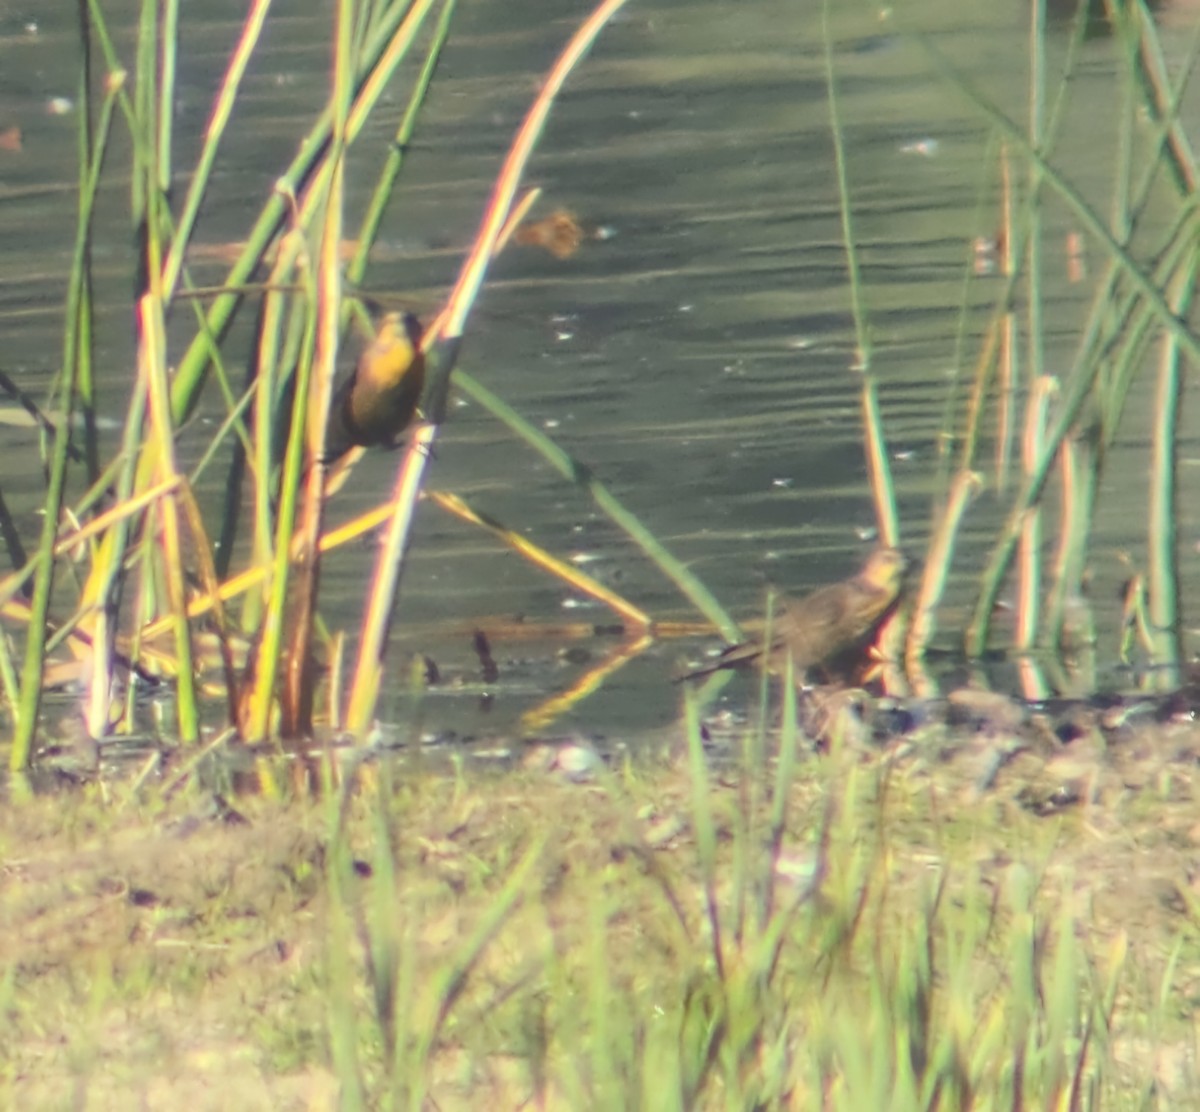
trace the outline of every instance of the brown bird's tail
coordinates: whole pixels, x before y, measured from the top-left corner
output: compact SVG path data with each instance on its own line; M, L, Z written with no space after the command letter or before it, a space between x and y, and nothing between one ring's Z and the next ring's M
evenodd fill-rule
M716 657L711 661L674 678L672 682L679 683L704 677L722 670L741 668L758 662L763 657L763 646L756 642L748 641L728 646Z

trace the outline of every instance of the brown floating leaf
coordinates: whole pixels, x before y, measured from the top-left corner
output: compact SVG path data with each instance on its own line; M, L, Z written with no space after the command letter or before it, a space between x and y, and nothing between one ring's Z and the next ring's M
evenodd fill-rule
M14 125L0 131L0 151L19 152L23 150L22 133L19 126Z
M573 214L566 210L558 210L545 218L520 225L514 235L515 242L522 245L541 247L559 259L566 259L575 254L584 238L593 238L592 234L586 232Z

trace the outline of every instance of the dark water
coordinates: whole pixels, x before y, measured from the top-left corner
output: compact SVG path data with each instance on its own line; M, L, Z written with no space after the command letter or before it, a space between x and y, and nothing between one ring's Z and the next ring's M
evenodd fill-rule
M857 564L874 524L861 449L854 336L836 186L818 4L763 0L737 4L633 1L606 31L556 107L528 178L545 189L541 213L562 205L613 233L564 262L532 249L513 249L497 262L469 331L462 364L588 465L741 618L759 610L766 581L803 591ZM938 500L936 442L950 389L964 396L998 277L965 284L975 238L996 226L996 156L987 124L934 70L911 31L921 31L1012 116L1025 113L1028 47L1027 4L924 0L890 21L858 6L835 5L840 105L874 352L906 543L920 553ZM432 314L453 281L498 165L542 74L587 8L584 4L464 2L367 282L370 292ZM49 97L76 95L75 32L68 13L38 4L33 15L0 14L0 126L21 125L25 150L0 154L0 366L42 396L60 352L62 288L74 229L74 116L47 113ZM694 618L687 605L593 505L475 405L457 405L440 444L432 481L591 571L658 618ZM413 648L435 656L446 675L472 677L477 667L464 626L520 615L531 621L609 621L481 533L424 506L404 588L395 687ZM205 245L239 240L321 101L328 64L328 5L294 3L278 9L234 120L197 239ZM1131 396L1120 443L1110 462L1090 557L1103 655L1115 659L1119 550L1143 558L1151 388L1144 377ZM1092 202L1108 211L1120 87L1108 40L1087 42L1054 161ZM132 358L127 184L114 174L100 213L98 350L114 392L105 404L119 420L127 400L121 370ZM471 697L437 699L430 713L473 733L505 728L517 712L578 674L580 665L557 660L567 641L492 639L503 682L487 716ZM695 646L664 642L623 670L567 720L610 731L653 727L674 715L679 694L666 680ZM188 166L244 5L210 3L186 13L178 108L177 165ZM1074 222L1051 197L1045 208L1045 357L1048 370L1068 368L1091 286L1068 283L1063 243ZM971 512L943 625L949 646L1003 505L986 492ZM30 432L0 426L5 495L32 536L41 483ZM369 193L406 95L398 82L391 114L380 112L352 152L350 228ZM328 613L353 626L372 552L368 545L338 552L323 565ZM1187 601L1200 586L1195 488L1198 418L1186 409L1180 528ZM330 512L335 521L373 505L390 487L397 457L369 455ZM1182 56L1189 21L1176 7L1166 45ZM119 49L132 67L131 23L112 15ZM191 444L202 442L220 408L214 391ZM246 330L234 331L226 352L240 375ZM214 505L225 476L212 468L199 484ZM1050 35L1051 72L1065 49L1065 28ZM219 281L221 269L197 264L197 280ZM597 658L610 646L583 644Z

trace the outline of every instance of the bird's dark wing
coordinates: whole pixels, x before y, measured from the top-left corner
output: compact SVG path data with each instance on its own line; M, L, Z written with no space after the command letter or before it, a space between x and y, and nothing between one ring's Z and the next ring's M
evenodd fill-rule
M354 384L353 372L337 388L331 400L326 436L324 459L326 465L334 463L349 451L356 442L349 405L350 397Z

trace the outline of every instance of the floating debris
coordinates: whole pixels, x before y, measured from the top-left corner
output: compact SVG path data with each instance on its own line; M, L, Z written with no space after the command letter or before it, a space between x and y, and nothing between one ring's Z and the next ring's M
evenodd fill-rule
M900 154L913 154L925 157L932 157L938 155L940 143L937 139L927 137L905 143L900 146Z
M514 235L514 242L520 245L540 247L560 259L568 259L576 253L584 240L601 238L594 229L585 229L571 212L561 209L539 220L525 222L518 227Z
M1005 244L1003 234L996 234L976 237L973 242L973 272L978 277L989 277L1004 274L1004 264L1003 260Z

